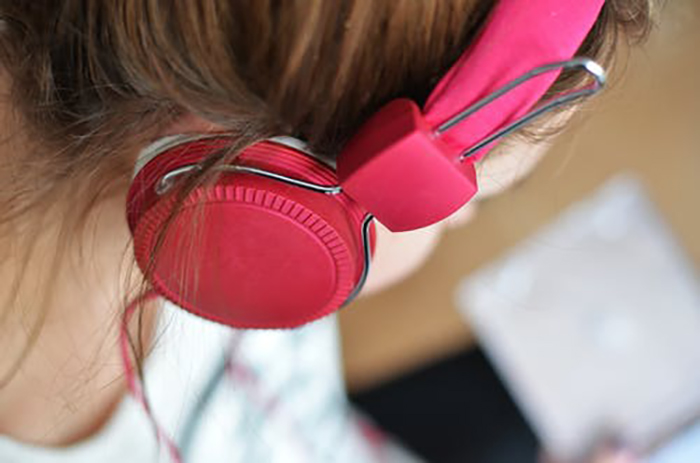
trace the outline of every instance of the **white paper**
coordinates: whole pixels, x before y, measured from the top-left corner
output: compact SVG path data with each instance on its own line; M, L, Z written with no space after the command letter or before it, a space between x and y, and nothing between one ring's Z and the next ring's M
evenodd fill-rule
M591 198L573 206L553 223L494 263L463 280L456 293L458 306L475 330L483 346L545 446L563 458L577 457L602 436L612 434L645 449L700 413L700 287L697 275L659 213L655 210L639 182L626 176L612 180Z

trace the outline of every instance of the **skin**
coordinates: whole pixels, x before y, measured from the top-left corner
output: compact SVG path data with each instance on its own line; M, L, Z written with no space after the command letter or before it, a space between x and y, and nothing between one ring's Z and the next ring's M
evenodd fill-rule
M119 317L127 281L136 282L140 276L137 268L129 268L131 260L123 251L128 248L129 233L125 219L124 191L101 201L89 218L90 242L84 243L82 260L78 258L78 249L69 249L65 260L68 264L58 272L58 290L46 307L46 318L37 342L11 380L0 389L0 433L21 441L45 446L62 446L77 442L95 433L109 418L127 391L117 342ZM478 168L481 188L478 198L448 220L422 230L394 235L378 226L377 249L373 266L364 294L380 291L415 271L424 263L438 243L442 232L447 228L463 225L474 217L479 200L498 193L528 174L547 150L547 144L509 143L482 163ZM51 255L58 243L55 231L61 219L58 215L44 218L44 232L37 245L37 250L27 262L25 284L20 289L20 299L30 308L42 291L36 289L47 276L44 256ZM0 358L0 372L8 371L26 343L26 328L37 314L20 313L13 307L2 307L8 318L0 327L3 354ZM7 166L15 156L20 158L29 148L14 117L13 110L2 98L0 102L0 119L3 135L15 134L0 146L0 157ZM6 247L7 238L0 235L0 297L10 293L10 276L18 273L22 263L21 249ZM219 130L215 125L192 116L186 116L158 136L179 133L199 133ZM154 324L158 312L155 308L144 311L146 331ZM135 161L137 153L124 153ZM7 82L0 82L0 88L7 88Z

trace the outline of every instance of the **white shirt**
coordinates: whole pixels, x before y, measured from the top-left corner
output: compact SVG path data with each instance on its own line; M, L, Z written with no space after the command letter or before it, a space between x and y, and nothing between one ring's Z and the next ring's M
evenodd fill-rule
M182 453L183 462L308 463L419 462L415 458L389 441L369 438L362 420L348 405L340 372L340 357L335 317L328 317L296 330L264 331L238 331L198 318L166 302L160 319L155 348L146 361L144 377L146 395L158 424L171 437ZM124 398L107 424L95 435L75 445L59 448L33 446L0 436L0 460L4 463L120 463L173 462L165 444L158 444L152 425L139 403L129 396ZM237 345L228 368L223 369L233 345Z

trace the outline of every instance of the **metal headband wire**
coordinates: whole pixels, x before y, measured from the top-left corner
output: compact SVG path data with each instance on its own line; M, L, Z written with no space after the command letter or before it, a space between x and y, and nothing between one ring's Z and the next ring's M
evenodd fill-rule
M581 68L594 78L594 83L590 86L558 96L536 108L516 121L488 136L459 155L459 161L462 162L490 144L518 130L543 115L559 107L579 99L589 97L597 93L603 89L607 81L606 72L601 65L588 58L575 58L571 60L554 63L538 67L530 71L472 105L439 126L434 135L439 136L448 131L484 107L528 81L543 74L557 70L563 70Z
M370 227L374 219L374 216L368 213L364 217L361 229L362 231L363 256L364 264L361 276L357 284L340 307L343 308L350 304L359 294L363 288L367 280L369 274L371 262L371 242Z
M307 189L316 192L331 195L337 195L343 192L342 187L338 185L325 185L317 184L294 178L281 174L254 167L238 165L225 165L214 168L221 171L248 173L280 181L295 186ZM190 171L199 169L199 164L190 164L172 170L163 176L155 186L155 190L158 195L164 195L174 184L176 178Z

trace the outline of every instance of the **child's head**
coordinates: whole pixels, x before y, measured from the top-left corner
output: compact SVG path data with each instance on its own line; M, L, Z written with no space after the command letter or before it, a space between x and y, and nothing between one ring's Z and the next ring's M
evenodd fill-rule
M313 151L332 158L365 119L388 101L401 95L422 103L435 84L472 39L495 2L484 0L448 0L437 2L354 0L338 2L309 1L211 0L169 2L157 0L98 1L94 0L31 1L13 2L0 8L4 135L0 150L5 168L0 173L0 252L14 252L8 272L15 281L0 293L6 308L18 304L29 292L42 294L37 305L48 305L51 284L73 255L83 259L78 267L92 259L113 270L129 245L122 207L138 150L165 133L222 129L235 135L239 149L271 136L290 135L307 141ZM579 54L608 63L621 38L639 35L648 27L652 0L609 0ZM34 265L51 270L37 292L36 283L28 286L24 273ZM580 73L564 73L549 93L559 93L580 83ZM190 186L200 183L217 174L211 167L224 159L211 159L206 168L189 178ZM434 240L431 235L408 246L417 261ZM517 157L529 144L523 140L491 158ZM488 188L490 158L482 162L480 182ZM37 257L36 248L53 255ZM114 269L110 276L124 276Z
M495 2L486 0L453 0L438 2L380 2L365 0L334 2L288 1L284 2L208 0L193 2L134 1L102 2L84 0L13 2L2 6L2 51L6 101L36 147L31 170L21 174L35 176L42 163L47 167L42 184L67 183L70 176L102 185L129 181L135 149L189 112L253 141L272 135L289 134L307 141L314 151L332 156L365 119L390 99L403 95L421 103L438 80L470 42ZM604 11L578 54L608 62L623 33L640 33L648 24L651 0L611 0L606 3ZM572 87L581 74L563 74L550 93Z

